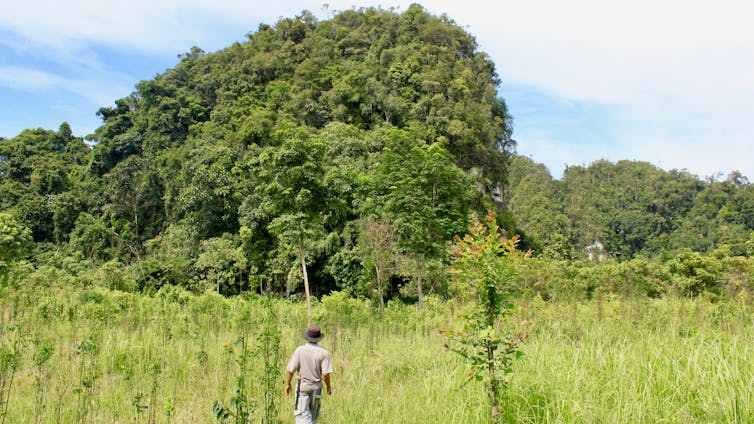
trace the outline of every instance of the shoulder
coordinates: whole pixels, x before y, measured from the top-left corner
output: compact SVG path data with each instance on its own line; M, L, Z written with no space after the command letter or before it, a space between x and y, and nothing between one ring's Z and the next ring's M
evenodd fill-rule
M306 345L308 346L312 349L326 353L328 352L325 348L318 344L311 343L311 344Z
M292 355L294 357L296 357L302 354L305 350L306 345L299 345L294 351Z
M305 353L311 355L318 356L329 355L328 351L323 347L318 344L313 343L309 343L299 347L297 350L301 349L300 350L302 354Z

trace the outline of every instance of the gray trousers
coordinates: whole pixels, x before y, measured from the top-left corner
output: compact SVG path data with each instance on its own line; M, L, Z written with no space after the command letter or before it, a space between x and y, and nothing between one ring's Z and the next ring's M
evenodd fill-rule
M321 389L313 391L301 391L298 395L298 401L294 410L295 422L297 424L316 424L319 416L321 401Z

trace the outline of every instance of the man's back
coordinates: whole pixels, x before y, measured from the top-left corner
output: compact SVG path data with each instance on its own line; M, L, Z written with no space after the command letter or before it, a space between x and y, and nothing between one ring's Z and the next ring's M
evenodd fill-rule
M287 368L291 372L299 372L301 380L300 391L311 391L323 388L322 379L322 373L328 374L333 372L329 354L327 350L315 343L310 342L298 347L292 356Z
M287 377L285 389L286 394L291 394L291 380L295 373L300 373L299 387L297 386L294 413L296 424L316 424L318 419L321 399L321 391L323 384L327 386L327 395L332 393L330 375L333 371L328 351L316 344L325 337L318 325L311 325L301 336L310 343L298 346L287 366Z

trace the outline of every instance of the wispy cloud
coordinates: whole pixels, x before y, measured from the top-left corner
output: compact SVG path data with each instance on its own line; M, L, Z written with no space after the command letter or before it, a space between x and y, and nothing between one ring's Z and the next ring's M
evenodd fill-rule
M128 92L129 88L116 82L114 77L86 78L66 78L56 74L36 69L12 66L0 66L0 85L14 90L28 92L36 92L50 90L62 90L88 99L98 104L104 105L112 103L114 99L113 95L117 93L121 96Z
M567 150L546 163L557 175L562 168L562 157L579 157L578 164L602 158L599 146L611 145L610 156L650 161L665 168L686 168L703 176L737 169L754 177L754 165L746 158L754 157L754 125L750 118L754 105L754 29L750 22L749 3L737 0L714 2L665 0L661 2L642 0L621 3L586 0L563 2L535 0L529 2L498 3L484 14L475 14L466 2L453 14L477 34L482 48L490 51L505 84L531 87L547 97L583 102L608 111L617 127L600 134L608 139L578 140L578 132L549 133L546 144L537 132L518 132L517 137L523 150L541 150L526 143L541 143L555 150ZM552 104L527 112L529 120L540 119ZM583 141L594 143L594 150L582 149ZM555 132L559 125L549 125Z
M745 0L682 0L606 2L602 0L535 0L519 2L427 0L422 2L432 13L444 13L469 30L495 62L503 82L502 93L525 86L542 103L510 101L522 152L544 151L534 156L558 175L564 161L581 165L603 157L647 160L665 167L686 168L701 175L736 169L754 177L754 153L752 113L754 103L754 26L750 22L750 5ZM260 22L273 23L280 17L290 17L307 8L319 16L353 7L350 1L331 0L326 12L322 1L288 0L264 3L229 0L155 0L51 2L47 0L7 1L0 16L0 46L12 50L16 56L30 59L28 63L0 63L0 86L50 91L58 86L107 105L135 84L101 52L107 50L136 55L171 58L195 45L210 51L227 46L255 29ZM404 10L415 0L382 3L382 7ZM381 1L362 1L359 6L377 6ZM123 91L108 89L110 77Z

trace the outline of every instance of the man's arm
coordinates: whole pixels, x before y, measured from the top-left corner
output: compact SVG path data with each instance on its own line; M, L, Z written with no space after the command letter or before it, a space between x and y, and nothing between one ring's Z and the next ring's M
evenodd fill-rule
M291 390L291 381L294 374L293 372L289 371L287 373L287 377L285 389L285 392L287 395L290 394ZM329 387L329 382L328 385Z
M287 377L285 391L286 394L290 394L291 390L291 381L295 371L301 370L300 369L299 349L297 348L290 359L286 368L287 373Z
M330 395L332 394L332 390L331 383L330 374L328 373L324 373L323 375L323 379L326 386L327 394Z

